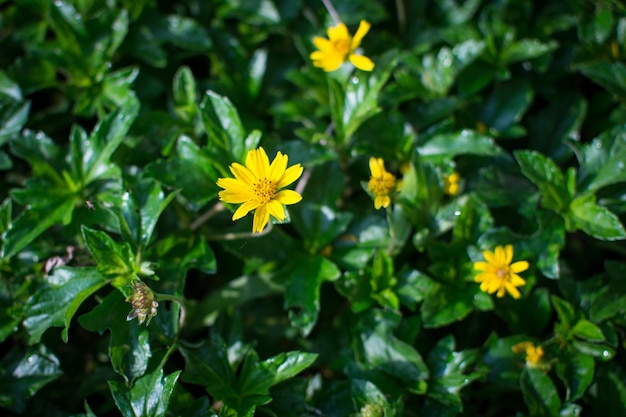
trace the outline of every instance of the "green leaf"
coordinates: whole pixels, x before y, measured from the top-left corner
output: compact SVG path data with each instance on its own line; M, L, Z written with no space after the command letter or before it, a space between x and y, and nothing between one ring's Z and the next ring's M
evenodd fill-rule
M323 282L336 280L340 275L340 271L334 263L327 259L319 255L308 255L297 257L289 264L285 273L287 280L285 287L285 306L289 311L289 316L292 326L296 327L304 335L308 335L315 325L320 307L320 288Z
M39 342L43 333L50 327L64 327L62 337L65 343L68 339L68 332L72 318L81 304L94 293L106 284L106 277L93 267L71 268L62 267L54 269L54 274L48 278L47 282L27 301L24 310L24 325L29 333L28 342L32 344Z
M559 359L556 363L556 372L567 388L566 400L571 403L581 398L594 379L595 361L593 357L588 355L583 354L569 347L560 352Z
M559 413L561 408L561 401L557 390L551 379L540 370L532 368L525 368L520 378L521 389L526 403L532 415L538 417L559 417Z
M593 61L591 62L580 64L576 66L582 73L593 81L601 86L609 92L618 96L623 99L626 98L626 65L620 62Z
M176 371L164 377L163 369L159 369L138 379L131 388L117 381L108 381L110 390L116 405L124 417L160 417L165 416L174 387L181 371Z
M600 368L596 379L598 387L597 395L592 403L592 411L593 415L611 417L621 417L626 407L626 378L626 374L620 366L614 364Z
M85 182L89 183L97 179L110 170L109 163L111 156L122 142L136 117L139 110L139 105L137 100L128 100L126 105L113 112L99 122L94 129L89 139L89 151L85 150L83 154L83 171L85 175Z
M18 136L22 128L26 124L30 111L30 102L12 102L4 103L0 101L0 145L1 145Z
M13 101L17 101L19 102L23 101L23 96L20 88L18 84L14 81L8 77L4 71L0 71L0 101L9 101L4 99L7 98Z
M56 224L69 224L73 211L78 199L75 195L68 194L67 190L53 189L46 190L42 189L37 189L33 188L24 190L23 197L30 194L37 198L45 198L42 202L23 211L18 218L13 221L5 236L2 256L6 258L10 258L18 253L46 230Z
M419 155L425 159L444 160L452 159L459 155L468 154L488 156L493 156L502 154L502 150L495 143L491 137L485 136L471 130L464 130L457 133L447 133L434 136L421 145L417 148Z
M166 207L177 195L178 191L173 192L166 196L163 192L160 185L155 181L150 179L144 179L135 184L131 190L123 194L119 214L121 230L123 235L127 241L133 242L135 246L145 247L149 244L158 220L161 214Z
M626 159L626 130L621 126L612 129L601 134L581 149L582 159L578 177L578 189L582 192L593 192L605 186L622 182L626 182L626 171L625 167Z
M523 39L509 43L500 50L500 60L505 66L515 62L523 61L539 57L556 49L558 45L554 40L547 43L543 43L536 39Z
M104 274L118 276L126 276L133 273L136 268L135 261L135 257L127 243L116 243L110 236L104 232L92 230L83 225L82 230L83 238L87 247L97 263L98 271Z
M573 326L572 330L572 334L577 337L588 341L595 342L601 342L607 340L599 327L593 323L585 319L581 319Z
M409 391L422 393L425 386L423 382L428 379L429 371L418 351L412 346L400 340L393 333L393 329L398 325L399 317L390 311L370 310L359 325L360 339L363 352L363 359L368 367L382 371L405 382Z
M572 304L562 299L555 295L551 295L550 298L553 306L558 316L560 322L564 325L567 330L571 329L574 325L580 318L580 313L576 312Z
M153 178L165 185L182 190L181 194L197 206L202 206L211 199L215 198L219 189L216 184L216 180L219 176L215 161L208 154L206 150L199 148L188 136L181 136L177 142L177 155L167 160L158 160L148 165L144 172L147 177Z
M44 386L60 377L63 373L58 358L42 344L25 348L14 347L0 361L0 407L22 414L26 409L26 400L33 396Z
M530 83L520 79L499 85L486 99L481 109L480 109L478 118L485 124L489 131L502 136L508 136L515 137L520 136L515 129L517 124L524 115L532 103L534 96L534 91Z
M463 319L474 309L474 301L476 293L480 291L478 285L467 284L463 283L455 283L448 285L443 285L435 281L426 295L420 310L423 318L424 327L431 328L441 327Z
M102 334L107 328L110 332L110 340L108 352L113 369L124 378L127 383L131 383L137 378L143 375L147 369L149 360L152 356L148 327L139 325L136 320L128 321L127 316L131 309L131 305L125 302L124 297L119 291L113 291L103 299L101 303L88 313L78 317L79 324L88 330Z
M230 153L235 161L244 161L248 149L245 148L245 130L239 117L237 110L228 98L219 95L213 91L208 90L200 106L203 125L209 137L209 146L217 145Z
M566 216L573 228L581 230L587 234L597 239L610 241L626 239L626 231L624 227L617 216L608 209L597 204L594 194L586 194L578 197L573 200L570 205Z
M183 66L178 69L173 78L173 84L172 89L174 105L174 110L178 116L184 121L189 123L193 121L198 112L197 98L196 93L196 82L192 72L189 67Z
M561 212L567 207L572 197L571 193L566 184L564 175L554 161L535 151L515 151L514 155L520 166L522 173L532 182L538 187L542 197L542 205L546 208Z
M294 226L304 241L305 248L312 253L316 253L334 240L340 235L345 232L353 217L351 213L339 212L332 209L331 207L309 203L303 203L291 208L289 212Z

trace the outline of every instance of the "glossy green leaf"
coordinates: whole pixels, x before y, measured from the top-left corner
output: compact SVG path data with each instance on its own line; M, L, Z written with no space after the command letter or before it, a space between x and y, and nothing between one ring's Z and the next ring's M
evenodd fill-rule
M110 339L108 351L113 369L124 378L127 383L131 383L137 378L143 375L147 369L149 360L152 356L148 327L137 324L136 320L127 321L127 315L132 309L131 305L124 300L124 296L118 291L113 291L108 295L90 312L78 317L79 324L88 330L102 334L108 329L110 333Z
M195 79L189 67L183 66L174 74L172 90L175 109L176 114L183 120L187 122L192 122L198 111L196 90L197 88Z
M318 255L308 255L294 258L285 274L288 280L285 286L285 306L289 311L289 317L292 325L305 335L309 334L315 325L320 307L320 287L326 281L332 281L336 279L340 276L340 271L334 263L323 257Z
M202 149L197 146L189 137L181 136L177 142L177 149L178 155L166 160L159 160L146 166L145 175L157 180L165 185L182 190L181 194L189 200L199 206L203 205L209 200L215 197L219 189L215 183L219 176L215 161Z
M539 417L559 417L559 413L561 406L561 401L556 387L550 378L540 370L532 368L526 368L522 373L520 380L522 392L526 403L532 415Z
M81 304L94 293L106 284L106 277L93 267L71 268L64 267L55 269L54 274L49 277L45 285L34 294L27 302L24 308L24 323L29 335L29 345L39 342L43 333L50 327L64 327L62 337L64 341L68 342L68 332L72 318Z
M424 388L422 382L428 378L429 371L420 354L414 347L400 340L393 334L393 330L397 325L397 318L390 311L370 310L359 327L360 333L359 337L362 346L365 363L370 367L382 371L391 376L398 378L408 385L408 390L418 392Z
M109 235L104 232L92 230L87 227L83 226L82 229L83 238L87 247L97 263L97 267L100 272L107 275L124 276L131 274L135 271L135 257L127 243L119 243L114 241Z
M524 115L533 101L534 96L534 92L530 84L524 81L516 81L503 84L495 89L485 101L479 112L478 116L481 122L485 124L489 131L502 136L510 136L514 137L518 136L514 128Z
M0 406L21 415L26 409L26 401L47 384L57 379L63 375L59 360L45 345L40 344L23 349L15 347L0 359Z
M605 337L599 327L593 323L585 319L580 319L572 328L572 334L577 337L588 341L595 342L600 342L605 340Z
M597 204L595 196L590 194L577 197L570 204L567 214L567 218L575 228L580 230L597 239L610 241L626 239L626 231L624 227L617 216L608 209Z
M108 381L110 390L116 405L124 417L161 417L166 415L170 399L176 383L181 371L176 371L164 377L163 369L159 369L138 379L131 388L117 381Z
M571 348L566 348L559 353L559 360L556 364L556 372L567 388L566 401L576 401L582 397L587 389L593 381L595 368L595 361L593 357L581 353Z
M23 101L23 96L21 90L18 84L6 75L5 71L0 71L0 95L5 97L0 97L3 102L7 98L13 101Z
M20 131L26 122L30 111L30 102L6 102L4 103L0 101L0 146L18 135Z
M543 43L536 39L521 39L504 46L500 51L500 59L503 64L508 65L517 62L536 58L554 50L557 48L557 43L553 41L547 43Z
M420 310L423 318L424 327L437 328L461 320L473 311L475 295L478 290L479 286L475 284L470 287L467 283L457 283L453 285L443 285L438 283L434 283L426 295Z
M247 150L244 141L246 136L245 131L236 108L227 97L221 96L210 90L206 92L200 107L203 125L209 137L209 146L217 145L230 153L235 161L244 161Z
M578 186L581 192L593 192L603 187L621 182L626 182L626 171L625 167L626 155L626 130L622 127L618 127L603 133L581 149L582 159L578 179Z
M294 226L299 233L303 238L306 249L312 253L318 252L320 250L344 233L353 217L350 213L340 213L328 206L322 206L304 202L289 210L290 214Z
M564 210L568 205L572 197L571 192L566 183L565 177L557 165L549 158L535 151L515 151L514 155L520 166L522 172L540 191L542 199L542 206L555 210L558 212Z
M457 133L436 135L423 144L418 147L419 154L426 159L451 159L459 155L468 154L490 156L501 155L502 151L495 143L493 139L470 130L464 130Z

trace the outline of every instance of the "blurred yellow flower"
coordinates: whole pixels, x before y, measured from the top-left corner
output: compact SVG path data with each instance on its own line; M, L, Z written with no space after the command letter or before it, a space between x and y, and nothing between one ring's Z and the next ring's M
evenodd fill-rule
M313 61L313 65L322 69L327 72L331 72L337 70L342 64L348 60L357 68L366 71L372 71L374 67L374 63L367 57L354 53L369 30L371 25L366 20L361 20L355 36L351 37L345 24L341 23L327 29L328 39L315 36L312 43L320 50L311 53L309 58Z
M521 295L517 287L525 285L526 281L517 274L528 269L530 264L526 261L519 261L511 264L513 257L513 245L507 245L505 246L497 246L494 253L486 249L483 253L486 262L474 262L474 269L482 272L474 278L475 282L481 283L480 288L483 291L492 294L497 291L497 297L502 298L507 291L514 299L519 299Z
M454 172L448 176L444 176L444 193L453 196L457 195L459 191L459 185L460 175L456 172Z
M372 157L369 161L369 165L371 173L370 179L368 183L368 188L375 198L374 203L376 209L385 208L391 204L390 194L396 189L396 179L394 175L386 171L382 158L376 158Z
M238 220L246 215L251 211L255 210L253 221L253 233L260 233L268 223L270 215L282 222L286 217L283 205L296 204L303 198L300 194L291 190L279 190L292 183L300 177L304 168L299 164L287 168L288 156L278 152L275 158L270 165L268 156L261 146L257 149L249 151L246 157L245 166L234 162L229 168L235 178L219 178L217 182L218 187L225 189L218 194L221 201L234 204L244 203L233 214L232 221Z
M525 359L529 367L537 367L540 363L544 353L543 349L539 346L535 346L533 342L522 342L518 343L511 348L514 353L520 353L524 352L526 356Z

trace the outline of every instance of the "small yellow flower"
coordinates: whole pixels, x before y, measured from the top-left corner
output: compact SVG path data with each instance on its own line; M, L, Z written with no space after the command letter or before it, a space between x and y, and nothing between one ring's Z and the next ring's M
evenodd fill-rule
M396 189L396 179L394 175L386 171L382 158L376 158L372 157L369 161L369 165L371 173L370 179L368 183L368 188L375 198L374 204L376 209L385 208L391 204L390 194Z
M311 53L309 58L313 61L313 65L322 69L327 72L331 72L337 70L342 64L348 60L356 67L365 71L372 71L375 65L368 57L354 53L369 30L371 25L366 20L361 20L355 36L351 37L345 24L341 23L327 29L328 39L316 36L313 40L314 45L320 50Z
M444 193L453 196L457 195L459 191L459 185L460 175L456 172L454 172L448 176L444 176Z
M544 352L541 346L536 346L531 342L522 342L518 343L511 348L514 353L520 353L524 352L526 355L525 361L529 367L537 367L540 363L543 356Z
M507 245L505 246L497 246L494 253L486 249L483 253L486 262L474 262L474 270L483 271L474 278L475 282L481 283L480 289L485 292L492 294L497 291L497 297L502 298L507 291L514 299L519 299L521 295L517 288L523 285L527 282L517 274L528 269L530 264L526 261L519 261L511 264L513 257L513 245Z
M304 169L299 163L287 168L288 156L278 152L275 158L270 165L268 156L261 146L257 149L249 151L246 157L245 166L234 162L229 168L235 178L219 178L217 182L218 186L224 189L218 194L221 201L233 204L243 203L235 212L232 217L233 222L247 215L250 211L255 210L253 221L253 233L260 233L268 223L270 214L280 222L285 221L286 215L283 205L296 204L303 198L299 193L291 190L279 190L292 183L300 177Z

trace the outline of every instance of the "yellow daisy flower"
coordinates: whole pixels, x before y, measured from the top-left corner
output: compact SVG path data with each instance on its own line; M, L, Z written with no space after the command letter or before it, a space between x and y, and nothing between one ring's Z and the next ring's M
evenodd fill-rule
M390 194L396 189L396 179L394 175L386 171L382 158L376 158L372 157L369 161L369 165L371 173L370 179L368 183L368 188L375 198L374 203L376 209L385 208L391 204Z
M526 281L517 274L528 269L530 264L526 261L519 261L511 264L513 257L513 245L507 245L505 246L497 246L494 253L488 250L482 252L486 262L474 262L474 270L483 271L474 278L475 282L481 283L480 289L485 292L492 294L497 291L497 297L502 298L507 291L514 299L519 299L521 295L517 287L525 285Z
M257 149L249 151L246 157L245 166L234 162L229 168L235 178L219 178L217 182L218 187L225 189L218 194L221 201L233 204L243 203L233 214L232 221L238 220L246 215L251 211L255 210L253 221L253 233L260 233L268 223L270 215L282 222L286 217L283 205L296 204L303 198L300 194L291 190L279 190L292 183L300 177L304 169L299 163L287 168L288 156L278 152L275 158L270 165L268 156L261 146Z
M354 53L369 30L371 25L366 20L361 20L355 36L351 37L345 24L341 23L327 29L328 39L315 36L312 43L320 50L311 53L309 58L313 61L313 65L322 69L327 72L331 72L336 70L345 62L349 60L355 67L365 71L372 71L375 65L368 57Z
M524 352L526 355L525 361L529 367L537 367L540 363L543 356L544 352L541 346L536 346L531 342L522 342L518 343L511 348L514 353L520 353Z
M444 176L444 193L453 196L457 195L459 191L459 185L460 175L456 172L454 172L448 176Z

